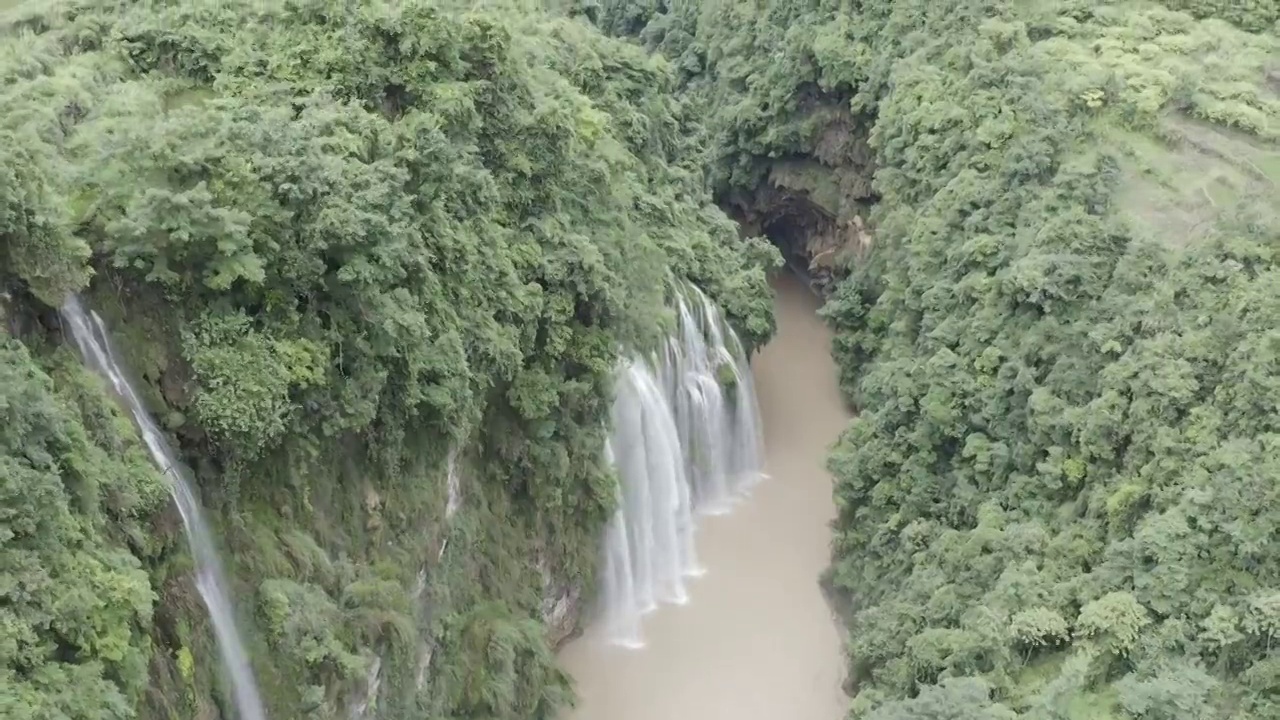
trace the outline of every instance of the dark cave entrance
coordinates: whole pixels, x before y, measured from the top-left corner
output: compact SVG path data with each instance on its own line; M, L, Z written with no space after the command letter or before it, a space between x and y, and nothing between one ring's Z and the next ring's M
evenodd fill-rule
M810 267L811 258L807 249L810 239L816 234L822 232L821 217L816 217L811 210L806 213L803 209L792 207L778 215L765 219L760 228L760 233L779 249L788 268L811 287L815 287L814 274Z
M861 258L870 247L871 234L863 218L870 211L871 203L860 201L849 205L857 210L848 213L847 217L838 217L809 198L807 193L769 186L747 193L735 193L723 199L721 205L729 216L739 223L740 234L764 237L779 249L788 269L802 279L819 295L826 295L843 275L848 264Z

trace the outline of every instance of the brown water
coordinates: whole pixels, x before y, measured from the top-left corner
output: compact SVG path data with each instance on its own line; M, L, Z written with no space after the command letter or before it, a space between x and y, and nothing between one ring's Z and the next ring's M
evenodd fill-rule
M565 647L560 659L576 681L580 704L566 715L566 720L841 720L849 703L840 688L844 668L841 633L821 593L817 579L829 560L829 521L834 515L830 477L823 467L827 451L848 420L838 390L827 327L814 315L820 302L793 275L783 274L774 279L778 334L752 361L765 432L766 470L771 474L729 515L702 518L697 537L698 554L708 573L690 582L691 603L683 606L664 606L644 619L645 647L636 651L609 645L588 634Z

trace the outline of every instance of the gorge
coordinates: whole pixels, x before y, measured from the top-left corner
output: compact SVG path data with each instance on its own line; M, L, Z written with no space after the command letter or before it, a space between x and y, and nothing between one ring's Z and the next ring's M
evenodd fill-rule
M749 720L771 720L779 717L834 720L843 716L848 700L841 690L843 666L839 628L816 582L829 561L830 521L834 516L830 480L820 460L849 419L836 388L836 373L828 352L830 334L816 315L817 299L798 279L786 274L773 277L779 332L753 359L764 431L764 464L771 477L755 485L731 513L704 518L698 527L699 564L705 573L690 582L685 606L664 607L644 619L644 647L639 650L616 647L608 627L588 627L583 637L570 642L561 655L567 671L574 676L579 703L566 717L575 719L660 720L667 718L732 716Z
M1280 5L1209 0L784 0L178 1L0 0L0 718L20 720L647 720L718 717L877 720L1260 720L1280 716L1280 424L1280 292Z

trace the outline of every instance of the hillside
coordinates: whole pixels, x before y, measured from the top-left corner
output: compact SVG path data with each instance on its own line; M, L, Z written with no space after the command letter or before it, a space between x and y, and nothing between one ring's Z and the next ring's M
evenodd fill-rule
M814 2L781 3L608 3L590 12L602 26L668 55L683 72L684 91L708 108L714 187L722 202L769 235L831 295L824 313L837 328L836 351L849 400L861 410L830 458L840 507L831 582L848 614L853 718L1263 718L1280 716L1275 654L1277 566L1275 364L1280 191L1280 51L1274 6L1268 3L998 2Z
M780 254L826 296L845 398L860 411L830 456L839 513L828 585L848 627L850 719L1280 719L1280 420L1280 6L1265 0L785 0L582 0L479 3L15 3L2 1L0 164L0 410L0 716L27 719L219 718L223 692L177 517L130 424L66 344L55 308L77 291L107 319L159 418L193 468L225 549L242 620L272 717L549 719L573 694L552 653L591 598L599 537L618 482L602 457L614 371L623 349L649 346L670 322L667 289L687 280L706 290L753 347L773 332L765 273Z
M53 312L68 293L80 291L111 327L153 411L195 472L223 550L270 717L545 718L571 694L551 652L591 596L599 532L613 505L615 479L602 456L614 371L622 348L644 346L669 319L664 288L690 280L709 292L752 345L773 330L764 271L776 253L762 241L742 241L703 189L685 108L666 63L578 23L529 10L299 2L273 5L218 2L30 4L10 9L0 55L0 281L5 289L0 398L6 416L0 525L0 714L9 719L219 717L218 665L177 518L126 417L78 364Z

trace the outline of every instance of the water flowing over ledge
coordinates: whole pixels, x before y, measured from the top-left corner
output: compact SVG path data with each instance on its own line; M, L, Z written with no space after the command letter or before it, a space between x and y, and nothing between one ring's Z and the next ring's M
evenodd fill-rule
M219 557L190 478L149 414L127 376L101 319L96 313L86 310L78 297L73 296L60 308L64 323L86 364L108 381L133 418L153 460L170 481L171 492L181 517L196 569L196 587L209 613L224 671L231 688L239 720L265 720L266 716L248 657L235 624L233 607L227 596Z
M620 478L618 509L605 530L600 619L608 640L629 647L641 647L640 618L663 602L681 604L689 601L684 579L704 572L697 560L694 539L696 514L723 514L762 477L762 433L752 374L741 343L716 306L698 288L691 286L676 293L677 330L652 357L633 357L621 370L613 412L613 435L606 447L607 459L617 468Z

